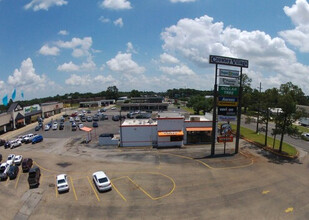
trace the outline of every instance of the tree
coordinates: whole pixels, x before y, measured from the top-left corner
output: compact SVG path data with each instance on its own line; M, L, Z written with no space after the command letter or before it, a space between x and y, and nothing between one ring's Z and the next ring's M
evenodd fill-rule
M132 97L141 97L141 93L137 90L133 89L130 93L129 96Z
M202 110L204 114L207 112L211 111L212 108L213 98L208 98L207 100L204 96L200 96L198 95L196 96L192 96L189 100L187 104L187 106L193 108L195 114L200 114L198 113Z
M242 99L242 106L244 109L244 114L246 114L249 106L252 105L253 100L252 95L253 89L252 91L251 85L252 79L248 77L248 75L247 74L243 74L242 81L243 92Z
M117 100L119 96L118 88L115 86L109 86L106 91L106 98L109 99L115 99Z

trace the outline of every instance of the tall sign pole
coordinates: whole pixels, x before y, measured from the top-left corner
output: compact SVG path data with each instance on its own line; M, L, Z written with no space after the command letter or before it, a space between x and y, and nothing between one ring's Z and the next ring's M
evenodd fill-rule
M212 134L211 151L211 156L213 156L215 155L215 151L216 133L216 122L217 114L216 116L217 106L217 76L218 64L216 64L215 71L215 79L214 90L213 107L213 113L212 130Z
M214 97L213 110L212 134L211 151L211 156L215 156L215 149L217 126L217 101L220 108L218 111L218 121L225 121L236 120L236 108L232 106L237 106L237 127L235 147L235 155L239 150L240 127L241 119L241 111L242 89L243 85L242 84L242 68L249 68L249 61L247 60L221 56L209 55L209 64L216 64L215 71ZM240 68L240 76L239 71L231 70L220 70L220 76L225 78L220 78L220 84L222 81L223 85L219 86L219 95L221 96L219 100L218 99L217 79L218 65L224 65L238 67ZM238 85L237 78L239 81L239 88ZM238 95L238 99L234 97Z

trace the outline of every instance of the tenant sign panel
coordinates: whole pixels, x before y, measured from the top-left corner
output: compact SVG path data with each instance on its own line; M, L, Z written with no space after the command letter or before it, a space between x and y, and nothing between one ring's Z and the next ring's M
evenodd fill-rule
M222 76L219 80L219 85L234 86L239 86L239 82L238 78L222 78Z
M219 95L223 95L238 96L239 88L240 87L226 86L219 86Z
M223 69L219 69L219 76L224 77L238 78L239 76L239 71L233 70Z

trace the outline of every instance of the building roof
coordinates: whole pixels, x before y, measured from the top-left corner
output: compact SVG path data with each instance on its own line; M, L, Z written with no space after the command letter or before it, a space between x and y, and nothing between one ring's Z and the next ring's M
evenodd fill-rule
M126 119L122 124L121 126L128 126L143 125L157 125L157 122L152 120L153 119Z
M301 105L297 105L297 108L300 109L304 110L306 113L309 113L309 106Z
M8 112L10 112L14 111L19 104L18 102L15 102L11 104L8 110Z

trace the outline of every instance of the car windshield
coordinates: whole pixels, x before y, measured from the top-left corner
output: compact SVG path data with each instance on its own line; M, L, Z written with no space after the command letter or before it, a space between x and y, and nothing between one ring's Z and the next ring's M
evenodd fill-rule
M11 160L13 156L8 156L8 160Z
M98 179L99 183L109 182L107 181L109 180L105 177L103 178Z
M31 172L30 174L29 172L29 177L32 178L33 178L37 175L36 174L35 172Z
M64 179L60 179L59 181L58 179L58 184L62 184L66 182L65 181Z

